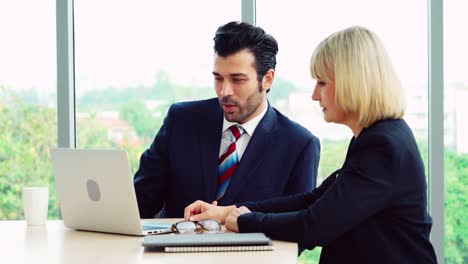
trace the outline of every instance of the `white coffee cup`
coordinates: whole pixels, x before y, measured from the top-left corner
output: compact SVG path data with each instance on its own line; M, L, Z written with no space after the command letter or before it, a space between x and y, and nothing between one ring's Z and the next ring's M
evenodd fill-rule
M49 195L48 194L48 187L24 187L22 190L22 195L24 214L26 221L28 225L44 225L47 219Z

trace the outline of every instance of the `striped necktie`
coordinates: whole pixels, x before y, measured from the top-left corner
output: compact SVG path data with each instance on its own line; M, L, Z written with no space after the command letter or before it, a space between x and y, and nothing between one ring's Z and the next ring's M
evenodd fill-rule
M236 149L236 142L241 136L244 132L244 129L233 124L229 129L231 133L231 142L232 142L224 152L219 158L218 163L218 169L217 190L216 201L222 198L231 180L231 177L234 173L239 163L238 155Z

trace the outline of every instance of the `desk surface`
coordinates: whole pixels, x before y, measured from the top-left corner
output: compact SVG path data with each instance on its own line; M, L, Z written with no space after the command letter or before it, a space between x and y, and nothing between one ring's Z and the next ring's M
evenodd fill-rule
M43 226L27 226L25 221L0 221L0 257L2 263L124 263L128 264L133 263L221 263L225 264L232 263L238 264L253 263L297 263L297 244L279 241L272 241L275 249L271 251L247 252L224 252L202 253L173 253L151 252L145 251L141 244L144 237L139 237L81 231L65 228L62 221L49 221ZM180 219L157 219L160 221L175 222Z

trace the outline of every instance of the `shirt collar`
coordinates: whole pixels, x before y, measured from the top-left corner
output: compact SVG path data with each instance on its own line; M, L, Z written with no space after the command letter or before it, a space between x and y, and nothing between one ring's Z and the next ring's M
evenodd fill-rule
M241 124L242 127L246 132L249 136L252 136L256 128L260 122L261 120L265 115L268 108L268 100L265 105L267 105L266 106L262 112L257 116L247 122L243 124ZM222 128L223 134L230 126L235 125L240 125L237 123L228 121L223 115L223 130Z

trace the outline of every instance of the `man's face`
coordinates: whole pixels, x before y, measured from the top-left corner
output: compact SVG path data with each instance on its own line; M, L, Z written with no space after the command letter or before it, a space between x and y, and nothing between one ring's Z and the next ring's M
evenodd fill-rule
M244 123L250 120L262 112L266 106L265 99L266 93L266 89L271 85L272 77L270 81L264 79L270 79L264 77L262 83L258 83L256 70L254 66L255 57L245 49L236 53L226 57L222 57L215 54L214 61L214 68L213 72L215 89L226 119L231 122ZM268 87L265 87L261 84L266 84Z

